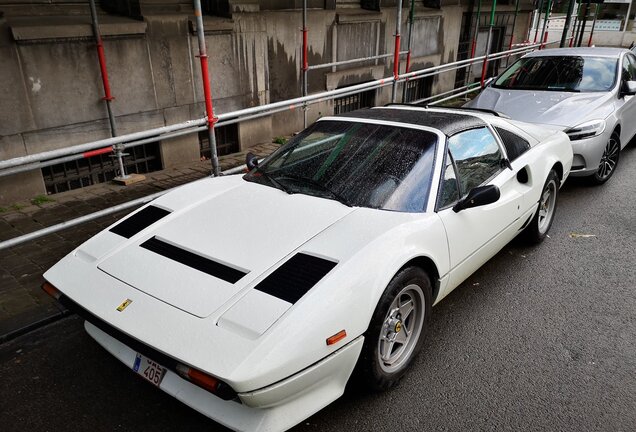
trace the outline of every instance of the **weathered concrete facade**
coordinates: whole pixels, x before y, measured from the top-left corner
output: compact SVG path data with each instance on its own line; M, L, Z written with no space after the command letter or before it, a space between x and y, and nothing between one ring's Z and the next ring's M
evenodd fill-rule
M92 38L88 0L55 0L45 3L34 0L0 0L0 160L83 143L109 137L110 133L95 45ZM117 2L103 0L98 9L112 91L115 98L113 106L120 134L171 124L204 116L204 107L192 2L183 0L133 0ZM216 114L301 96L302 0L230 0L212 2L204 21L211 72L212 91ZM393 53L396 13L394 0L381 1L381 11L363 10L357 0L310 0L308 16L309 40L309 64L316 64ZM416 1L413 43L412 70L456 60L463 16L472 4L457 0L443 3L440 10L428 8ZM309 93L319 92L389 76L392 72L392 57L309 72ZM238 138L241 148L268 141L274 136L285 135L302 129L303 115L300 109L238 124ZM45 193L41 172L32 172L0 178L0 205ZM194 134L160 143L163 167L199 158L199 139ZM446 91L454 87L455 73L447 73L433 79L433 92ZM310 106L309 121L333 113L333 101ZM391 88L385 87L375 93L375 104L390 102ZM408 10L405 3L402 27L404 51L406 46ZM527 14L521 16L517 27L520 41ZM112 11L116 4L125 4L128 9ZM509 14L513 6L503 6L501 10Z

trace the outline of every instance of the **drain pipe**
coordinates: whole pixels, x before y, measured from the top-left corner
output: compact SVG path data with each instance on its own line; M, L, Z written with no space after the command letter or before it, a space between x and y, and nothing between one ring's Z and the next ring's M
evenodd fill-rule
M216 140L214 130L215 124L218 120L214 115L209 76L208 67L208 60L202 15L201 0L194 0L194 4L199 52L200 61L206 110L209 142L210 142L212 170L212 176L220 176L219 163L217 153Z
M414 18L414 1L416 0L411 0L410 6L409 17L408 39L407 46L407 53L405 69L405 73L410 72L411 50L412 44L412 30ZM405 103L407 94L407 87L408 77L403 85L403 89L402 102Z
M105 96L102 98L106 103L112 137L117 136L115 117L112 111L111 103L114 99L111 93L103 44L99 28L95 0L89 0L92 23L92 28L94 37L96 42L98 57ZM121 143L117 143L112 147L118 162L120 173L119 179L124 180L129 178L125 171L123 160L124 153L123 152L124 148Z
M491 11L489 29L486 44L486 49L485 58L483 62L482 67L481 82L480 82L482 89L484 86L485 78L487 70L488 62L488 58L490 54L490 46L492 38L492 33L494 25L495 14L496 8L496 0L493 0Z
M397 5L396 27L395 40L393 74L394 79L392 89L392 103L395 103L397 99L397 88L399 76L399 69L400 47L400 37L401 39L400 31L402 15L402 0L398 0Z
M303 42L302 51L302 97L307 96L308 92L308 72L309 68L308 61L308 39L307 18L307 0L303 0L302 23L302 38ZM303 104L303 125L305 129L307 126L307 112L308 106L305 101Z

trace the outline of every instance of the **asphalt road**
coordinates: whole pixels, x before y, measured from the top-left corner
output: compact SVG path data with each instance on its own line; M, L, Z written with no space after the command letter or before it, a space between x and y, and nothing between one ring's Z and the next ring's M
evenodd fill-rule
M423 350L411 371L394 390L383 394L368 394L349 388L343 397L296 427L297 431L490 430L636 431L636 147L633 143L623 151L620 168L605 187L589 187L577 181L568 181L561 192L557 216L548 239L536 248L514 243L508 246L433 310L432 326ZM84 334L80 319L68 318L0 346L0 428L4 431L201 431L216 431L225 429L142 381Z

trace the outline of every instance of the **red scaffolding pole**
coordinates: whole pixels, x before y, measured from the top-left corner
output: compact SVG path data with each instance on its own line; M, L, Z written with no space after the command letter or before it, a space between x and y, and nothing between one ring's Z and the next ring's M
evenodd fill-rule
M217 119L214 114L209 75L207 50L205 40L204 29L202 15L201 0L194 0L194 4L199 50L199 55L201 66L202 82L203 86L208 128L208 136L210 144L211 153L212 173L215 176L219 176L220 174L214 129Z

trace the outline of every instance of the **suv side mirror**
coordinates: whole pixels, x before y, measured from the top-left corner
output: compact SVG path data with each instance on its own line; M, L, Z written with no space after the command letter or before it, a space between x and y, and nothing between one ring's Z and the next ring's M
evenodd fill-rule
M622 96L631 95L636 95L636 81L623 81L621 85L621 89L620 94L622 98Z
M246 155L246 165L248 169L250 171L258 166L258 157L254 154L250 152L249 151Z
M482 206L496 202L500 197L500 191L498 187L494 185L488 185L473 188L464 199L456 203L452 210L457 213L462 210L474 207Z

